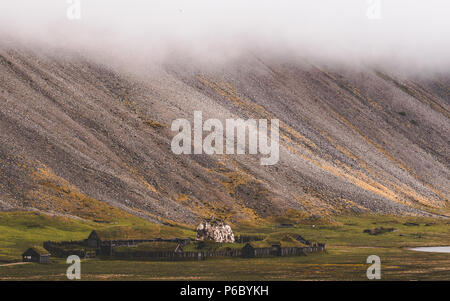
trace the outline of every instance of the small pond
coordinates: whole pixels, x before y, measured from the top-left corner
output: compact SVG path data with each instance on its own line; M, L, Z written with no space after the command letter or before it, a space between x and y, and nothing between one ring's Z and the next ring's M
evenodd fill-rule
M439 247L422 247L412 248L409 250L424 252L429 252L446 253L450 253L450 246L441 246Z

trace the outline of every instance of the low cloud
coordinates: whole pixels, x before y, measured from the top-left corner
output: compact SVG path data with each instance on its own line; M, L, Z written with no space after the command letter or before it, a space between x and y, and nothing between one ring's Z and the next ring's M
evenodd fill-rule
M80 0L82 17L78 20L69 20L67 11L77 0L5 0L0 3L0 32L9 38L54 47L67 47L71 49L100 52L105 55L152 59L163 58L174 51L184 51L203 57L223 57L238 55L246 50L277 51L341 62L364 62L389 65L393 63L407 65L412 68L422 68L428 70L446 70L450 64L450 2L445 0L380 0L379 15L371 18L371 7L378 4L376 0L157 0L150 1L127 0Z

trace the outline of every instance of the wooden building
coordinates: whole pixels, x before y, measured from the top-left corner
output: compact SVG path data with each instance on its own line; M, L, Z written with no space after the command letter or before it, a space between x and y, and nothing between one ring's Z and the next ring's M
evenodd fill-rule
M49 263L50 261L50 254L48 251L41 247L32 247L28 249L22 254L23 263L24 262L32 262L45 263Z
M142 243L151 242L173 242L181 245L182 246L186 245L190 243L190 238L171 238L167 239L159 238L152 238L152 233L138 232L136 233L123 227L116 227L118 228L103 230L96 230L92 231L86 240L87 245L90 247L96 248L116 246L135 246Z
M87 239L87 244L89 247L98 248L102 245L101 244L102 241L98 233L95 230L91 232Z
M270 252L272 256L281 256L281 245L279 244L272 244L271 248L271 252Z
M251 258L255 257L255 249L250 243L246 243L246 245L242 248L241 252L241 256L244 258Z

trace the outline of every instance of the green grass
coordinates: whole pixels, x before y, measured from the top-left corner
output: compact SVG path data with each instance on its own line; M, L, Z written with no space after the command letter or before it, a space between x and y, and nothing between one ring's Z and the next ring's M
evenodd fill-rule
M172 262L101 260L95 259L83 260L81 264L81 274L82 280L222 280L226 281L237 280L366 280L366 271L369 265L365 262L367 257L374 254L381 258L381 274L383 280L448 280L450 276L450 260L448 254L440 254L416 252L397 248L364 248L335 247L322 254L311 254L307 256L246 259L238 258L215 258L204 261ZM66 280L65 273L68 266L63 260L59 260L49 265L32 264L4 267L0 267L0 280Z
M77 220L60 217L53 217L31 212L4 212L0 214L0 262L8 262L20 260L22 253L29 247L36 245L42 246L42 242L46 240L62 241L63 240L77 240L86 238L89 233L94 229L94 224L83 222Z
M0 212L0 262L13 262L21 260L21 254L28 248L34 245L41 245L46 240L57 241L80 240L86 239L92 230L107 229L115 229L119 226L123 226L126 228L133 228L140 229L145 228L156 236L161 237L193 237L194 231L185 228L173 227L156 225L140 218L125 218L117 219L113 224L107 224L56 216L52 216L35 212L13 211L15 212Z
M334 224L312 225L297 225L293 228L282 230L274 226L267 226L258 228L248 227L237 227L236 231L244 232L250 235L266 235L276 232L285 232L291 234L297 233L302 235L305 239L320 242L324 242L328 245L353 246L380 247L398 247L431 246L441 244L450 244L450 221L441 219L436 219L416 217L403 217L370 215L362 216L345 216L333 217L338 222ZM395 228L399 231L386 233L379 235L371 235L362 232L365 229L381 228ZM418 223L420 226L407 226L403 224L408 223ZM433 224L430 226L424 226L427 224Z
M141 224L139 225L114 226L102 229L96 231L97 235L103 240L120 240L141 239L145 239L150 237L157 238L166 238L181 237L186 234L181 229L174 227L162 227L154 225L149 225Z
M326 253L308 254L308 256L247 259L237 258L211 258L205 261L165 262L90 259L82 261L82 280L307 280L367 280L365 275L368 265L365 259L370 255L378 255L382 261L382 280L450 280L450 256L446 254L417 252L406 249L408 247L450 245L450 224L448 220L411 217L372 216L348 216L334 217L337 223L325 225L297 224L293 228L281 229L273 225L259 226L234 225L235 234L241 233L267 236L272 240L300 234L307 240L327 243ZM93 228L113 226L34 214L36 213L0 213L0 256L10 261L18 260L26 245L40 244L45 240L72 240L85 238ZM30 264L0 267L0 280L65 280L65 272L68 266L63 259L52 258L53 263L45 265L37 264ZM399 231L373 235L363 233L363 229L371 229L380 227L395 228ZM119 224L154 227L158 226L147 222L146 221L124 221ZM164 232L174 228L193 238L193 229L187 228L167 227ZM207 248L222 249L232 244L212 244ZM419 226L404 225L409 222L419 224Z

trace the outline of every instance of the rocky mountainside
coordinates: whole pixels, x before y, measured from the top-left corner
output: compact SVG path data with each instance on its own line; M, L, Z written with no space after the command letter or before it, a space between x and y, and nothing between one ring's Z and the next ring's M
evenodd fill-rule
M81 55L70 53L54 53L2 46L0 52L0 210L33 209L91 219L88 211L99 210L107 215L108 208L115 207L157 222L165 220L194 224L203 217L218 216L232 221L251 220L283 215L286 211L321 216L346 212L363 212L405 214L448 214L450 181L449 161L450 113L450 74L408 75L386 68L327 65L290 57L246 54L222 64L198 63L193 60L178 58L157 66L149 65L141 70L98 63ZM192 119L195 110L203 111L203 118L280 119L280 161L274 166L261 166L258 155L174 155L170 148L172 138L171 123L178 118Z

